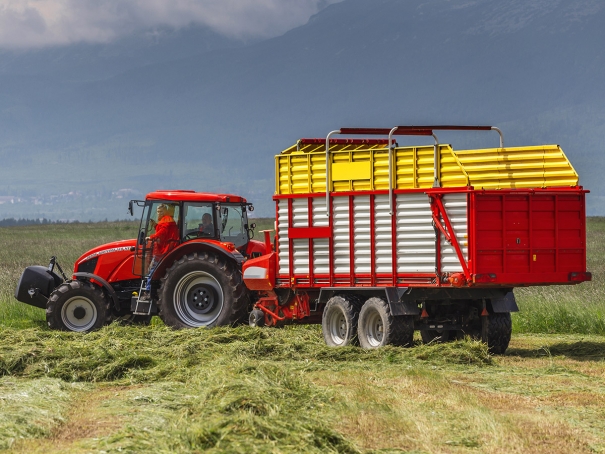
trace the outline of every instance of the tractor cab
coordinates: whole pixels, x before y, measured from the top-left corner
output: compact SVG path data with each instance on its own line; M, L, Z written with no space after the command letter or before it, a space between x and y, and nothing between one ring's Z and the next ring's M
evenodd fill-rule
M238 250L243 256L248 256L255 225L248 222L247 211L253 211L253 206L242 197L231 195L204 193L199 193L192 191L159 191L148 194L145 201L131 201L129 207L131 213L135 204L144 208L138 234L133 273L142 277L148 274L153 256L158 250L159 243L165 256L171 251L188 243L195 242L214 243L219 246ZM154 238L154 234L158 231L158 225L163 222L174 222L173 230L178 229L178 239L174 238L165 239L161 236ZM158 208L167 208L169 218L158 219ZM163 241L171 244L164 245Z

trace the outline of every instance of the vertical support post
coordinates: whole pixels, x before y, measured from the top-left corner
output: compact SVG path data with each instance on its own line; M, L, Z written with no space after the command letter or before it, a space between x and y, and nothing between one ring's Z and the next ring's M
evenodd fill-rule
M294 246L293 239L288 234L289 256L290 286L294 288ZM292 205L293 199L288 197L287 201L288 217L288 230L293 227L293 209Z
M369 197L370 221L370 258L371 286L376 286L376 229L375 206L375 194L370 194Z
M309 238L309 285L312 286L314 285L314 240L313 238ZM308 215L308 226L310 229L313 225L313 198L309 196L307 205Z
M433 188L437 188L441 187L440 180L440 163L439 142L437 136L433 133L432 135L435 141L434 148L434 179Z
M330 211L329 207L330 203L329 201L330 185L330 137L335 134L340 134L340 130L334 130L329 132L326 138L326 170L325 168L326 176L326 216L330 218Z
M559 263L560 255L559 230L560 226L560 222L559 215L560 217L559 204L559 195L555 193L554 198L554 208L555 214L554 218L555 228L555 272L559 271L560 268Z
M501 194L502 204L502 258L503 262L502 265L503 273L507 272L508 255L507 252L506 221L507 223L506 214L506 194Z
M396 212L391 218L391 232L392 244L391 242L392 250L392 279L393 277L392 285L396 286L398 281L397 277L398 269L397 259L398 257L397 234L397 230L396 226L397 220ZM396 195L394 195L393 206L397 209L396 200Z
M397 131L398 127L395 127L390 130L388 138L388 166L389 188L389 212L392 217L394 213L393 208L393 174L392 176L393 153L392 151L394 146L392 142L392 138L393 134Z
M329 229L332 234L330 238L328 238L329 257L328 260L330 264L329 269L329 285L332 286L334 285L334 234L333 236L334 230L334 218L332 215L329 219ZM328 212L333 212L333 197L332 199L328 199L328 203L327 208Z
M532 273L534 268L533 253L534 243L533 224L532 219L533 221L533 204L532 206L533 197L535 193L529 192L527 193L528 203L528 250L529 272Z
M354 223L354 209L353 194L348 196L349 210L349 241L351 254L350 255L350 285L353 286L355 285L355 246Z

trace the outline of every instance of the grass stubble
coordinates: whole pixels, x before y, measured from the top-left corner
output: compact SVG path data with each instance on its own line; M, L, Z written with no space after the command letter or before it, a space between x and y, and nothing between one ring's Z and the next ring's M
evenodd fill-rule
M0 229L0 245L4 246L0 261L0 448L15 452L481 452L605 452L605 333L598 322L602 307L602 254L605 224L601 218L589 220L589 266L595 281L581 286L520 290L517 295L521 312L514 318L514 336L506 356L491 357L482 344L468 340L439 345L416 345L413 349L387 348L370 352L355 348L332 349L325 346L318 326L294 326L283 329L253 329L246 327L173 331L156 322L149 327L110 326L89 334L51 332L44 327L44 311L17 303L12 298L15 282L24 266L46 263L50 255L57 255L67 270L83 251L106 241L132 237L137 227L130 222Z

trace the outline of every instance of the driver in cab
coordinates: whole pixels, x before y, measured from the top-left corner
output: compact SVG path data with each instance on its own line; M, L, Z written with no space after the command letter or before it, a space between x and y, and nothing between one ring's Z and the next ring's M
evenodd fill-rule
M174 248L179 241L179 236L178 227L173 217L175 209L173 205L160 204L157 208L157 223L152 218L150 221L150 227L155 229L155 233L146 238L147 241L151 240L154 242L153 247L153 259L157 262L168 252Z
M200 232L205 235L213 236L214 234L214 226L212 221L212 217L209 213L205 213L202 217L202 222L199 226Z
M174 248L180 241L178 227L174 219L175 208L173 205L161 204L157 208L157 222L151 218L149 222L149 227L155 229L155 233L146 238L146 241L153 241L152 259L149 267L149 271L147 278L146 292L142 295L141 300L145 300L149 299L151 287L151 281L150 277L165 254Z

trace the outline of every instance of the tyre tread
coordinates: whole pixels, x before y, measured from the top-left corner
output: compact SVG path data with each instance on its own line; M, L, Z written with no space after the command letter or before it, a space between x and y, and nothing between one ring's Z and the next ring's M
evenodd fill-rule
M238 272L234 265L224 258L208 251L201 251L185 255L178 259L167 269L165 274L161 279L158 302L158 314L165 323L176 328L185 327L182 323L176 324L170 322L172 315L166 310L162 296L162 290L165 286L170 275L178 268L186 263L199 262L205 262L215 267L222 275L226 277L233 296L233 300L228 320L228 324L233 325L243 320L246 315L249 304L249 297L241 273Z
M111 305L110 299L105 294L103 289L89 282L85 282L78 280L71 280L63 283L53 290L47 302L45 313L47 324L50 329L68 331L67 327L62 323L59 305L65 294L83 289L89 289L92 293L92 297L98 299L103 305L105 317L101 325L96 328L91 329L93 330L98 329L102 326L109 324L112 320Z

